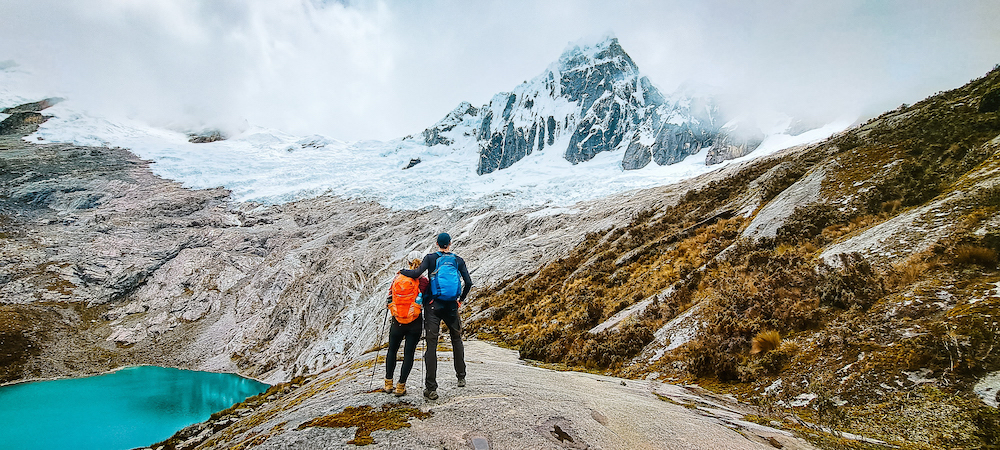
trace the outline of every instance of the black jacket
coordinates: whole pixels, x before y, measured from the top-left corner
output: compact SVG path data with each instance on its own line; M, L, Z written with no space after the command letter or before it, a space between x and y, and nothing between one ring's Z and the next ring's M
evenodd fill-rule
M416 279L425 272L432 273L436 268L436 263L439 256L437 252L428 254L423 258L420 266L416 269L411 270L406 268L398 272L408 277ZM467 268L465 261L457 255L454 255L456 260L456 265L463 279L463 288L462 293L458 301L464 302L472 286L472 280Z

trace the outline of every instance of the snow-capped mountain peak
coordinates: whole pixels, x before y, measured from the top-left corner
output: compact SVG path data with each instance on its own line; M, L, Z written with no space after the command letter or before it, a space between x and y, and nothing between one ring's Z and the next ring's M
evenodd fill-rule
M754 135L749 139L738 139L725 133L714 101L709 98L693 96L685 90L666 97L645 77L613 35L593 43L578 43L569 45L557 60L538 76L508 92L497 93L488 104L476 109L465 102L432 127L423 132L424 145L468 145L480 155L477 173L484 174L508 168L528 155L554 147L570 162L575 164L591 160L600 152L621 151L621 168L638 170L653 161L660 165L672 164L711 146L707 162L712 163L741 156L753 150L763 137Z
M585 70L595 66L609 64L619 67L622 72L638 73L638 68L621 46L616 38L611 35L600 41L592 44L572 44L566 48L557 61L558 71L564 73L580 70Z

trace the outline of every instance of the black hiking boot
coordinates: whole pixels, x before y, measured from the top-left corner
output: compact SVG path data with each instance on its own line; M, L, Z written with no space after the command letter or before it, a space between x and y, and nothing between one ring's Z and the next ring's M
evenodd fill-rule
M429 390L425 389L423 392L423 396L428 399L431 400L437 400L439 397L436 391L437 390Z
M457 384L458 387L464 387L466 386L466 382L465 378L459 378Z

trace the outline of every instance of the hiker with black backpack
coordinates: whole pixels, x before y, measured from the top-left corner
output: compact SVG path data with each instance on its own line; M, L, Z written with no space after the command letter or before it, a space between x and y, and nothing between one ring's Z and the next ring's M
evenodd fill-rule
M466 386L466 365L464 359L464 347L462 341L462 325L458 310L466 298L473 284L464 260L450 251L452 237L447 233L440 233L437 238L438 252L427 254L415 270L402 270L398 273L411 278L417 278L426 271L430 273L430 296L424 303L424 322L426 346L424 357L426 368L424 397L434 401L438 398L436 377L437 363L436 351L440 332L441 321L445 322L450 334L458 388Z
M397 274L390 287L390 294L386 305L393 318L390 328L384 387L385 393L394 393L397 398L406 394L405 384L412 368L416 349L423 325L422 308L423 299L429 294L429 280L424 276L413 277ZM393 374L397 360L396 356L400 345L405 339L404 354L398 383L393 387ZM408 256L410 269L416 269L421 263L420 254L415 252Z

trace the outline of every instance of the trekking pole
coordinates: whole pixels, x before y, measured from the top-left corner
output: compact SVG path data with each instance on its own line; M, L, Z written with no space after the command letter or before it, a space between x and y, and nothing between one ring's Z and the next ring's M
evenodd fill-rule
M377 369L378 365L378 357L380 350L382 333L386 323L387 317L388 308L386 308L385 313L383 318L383 322L382 326L379 331L377 342L377 350L375 359L373 365L373 369L369 384L369 391L371 391L371 385L374 379L375 373Z

